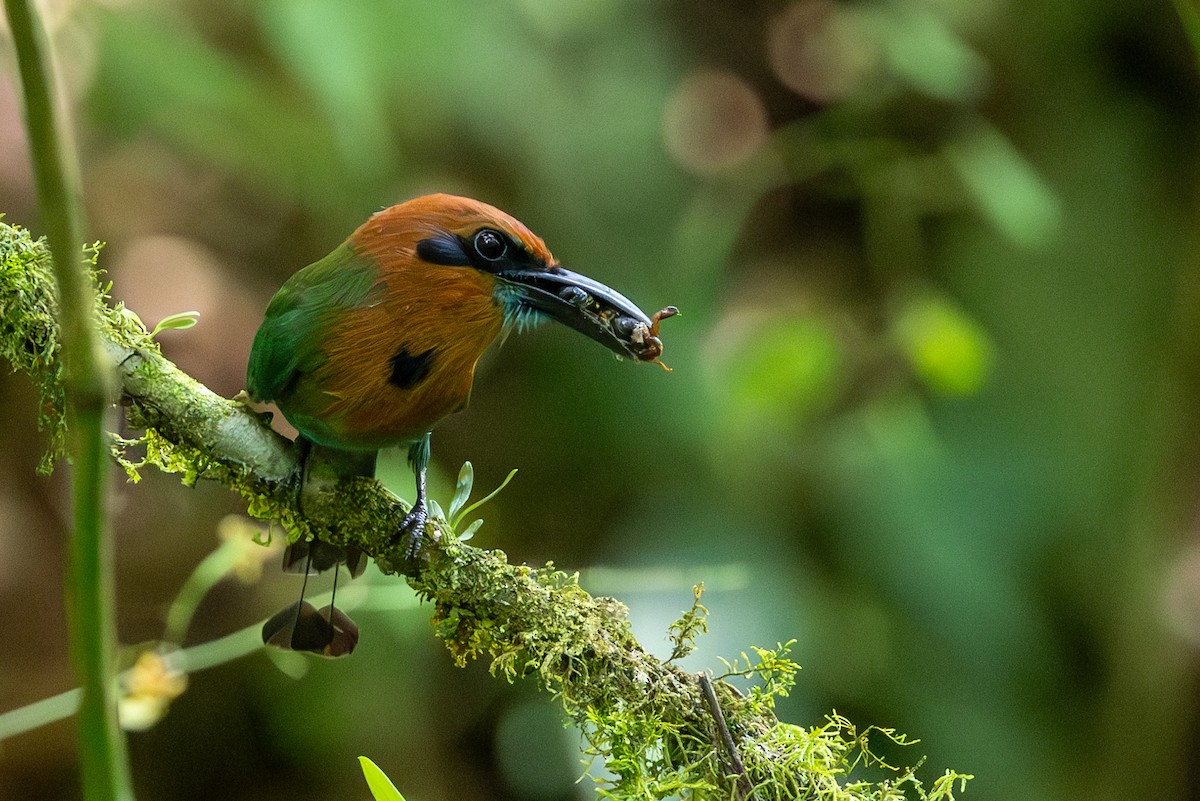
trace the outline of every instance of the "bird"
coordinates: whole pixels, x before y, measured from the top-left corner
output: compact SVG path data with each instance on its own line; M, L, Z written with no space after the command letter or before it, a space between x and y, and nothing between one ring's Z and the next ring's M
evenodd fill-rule
M296 431L302 460L301 501L322 470L334 481L356 476L373 477L379 450L405 446L416 478L416 496L396 535L407 539L405 554L410 560L419 554L429 514L426 485L432 431L437 422L468 405L478 361L491 344L513 330L528 330L544 319L559 322L593 339L623 359L660 363L659 321L678 312L669 306L651 317L613 288L562 267L541 239L516 218L485 202L447 194L430 194L376 212L328 255L293 274L271 299L253 342L247 366L247 392L254 402L273 402ZM264 626L264 640L276 645L337 656L354 649L358 629L332 605L320 614L307 605L302 598ZM365 556L316 541L294 543L285 555L285 569L324 569L348 561L352 577L365 567Z

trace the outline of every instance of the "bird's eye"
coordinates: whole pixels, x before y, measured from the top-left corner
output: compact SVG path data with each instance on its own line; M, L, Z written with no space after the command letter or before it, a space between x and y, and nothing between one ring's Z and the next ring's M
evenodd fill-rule
M507 251L508 247L506 239L496 231L489 229L483 229L474 236L474 247L478 254L483 258L489 261L496 261L502 258Z

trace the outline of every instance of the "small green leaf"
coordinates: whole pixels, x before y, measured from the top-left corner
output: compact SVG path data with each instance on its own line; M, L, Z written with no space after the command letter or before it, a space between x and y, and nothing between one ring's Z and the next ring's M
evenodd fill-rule
M384 772L368 758L364 756L359 756L360 765L369 788L375 801L405 801L404 798Z
M466 541L472 538L477 531L483 524L483 519L475 519L459 537L459 541Z
M512 479L518 471L515 467L496 489L483 498L461 510L458 514L451 522L451 529L456 531L458 523L470 513L492 499L504 489Z
M430 497L427 502L430 516L448 522L443 510L438 502Z
M720 357L728 362L719 366L720 390L728 404L726 418L734 424L756 427L764 423L789 426L798 420L811 419L830 408L842 392L848 369L846 347L833 324L817 317L777 313L752 324L754 347L750 353L738 353L735 359L732 351Z
M168 330L182 330L190 328L196 325L198 321L199 312L195 311L188 311L169 315L161 320L153 329L150 336L154 339L160 332Z
M455 494L451 502L449 509L449 514L452 519L456 514L465 504L469 498L473 485L473 467L470 461L465 461L460 471L457 482Z

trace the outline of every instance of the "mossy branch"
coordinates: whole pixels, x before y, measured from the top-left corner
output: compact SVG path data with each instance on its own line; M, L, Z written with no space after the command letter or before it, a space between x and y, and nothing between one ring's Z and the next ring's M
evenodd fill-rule
M493 674L509 679L532 675L561 700L616 778L598 791L613 799L682 797L696 799L899 799L906 788L923 798L950 799L959 774L948 772L926 791L908 770L878 784L851 780L848 774L855 766L872 760L866 739L873 733L903 739L882 729L859 732L837 715L811 729L779 722L773 714L774 697L786 693L797 666L786 658L786 649L755 649L758 658L733 663L731 673L757 676L764 684L744 697L723 680L710 685L723 716L713 715L712 699L696 676L648 654L632 636L626 608L616 600L588 595L573 575L554 569L509 564L503 552L482 550L456 541L446 526L418 564L407 562L393 537L408 506L373 480L346 482L319 503L306 502L303 519L295 507L296 450L247 405L215 395L166 360L135 314L100 303L95 311L108 354L116 366L130 425L146 432L136 441L114 439L114 455L134 477L144 464L181 475L186 484L202 478L216 480L246 498L251 516L281 522L294 537L315 534L337 544L356 546L373 557L385 573L403 574L419 594L432 602L436 629L460 664L475 657L489 658ZM23 231L0 223L0 351L16 368L31 375L43 395L43 419L56 443L61 443L61 375L56 358L53 289L44 248ZM676 652L683 654L704 627L698 592L694 606L676 626ZM134 447L145 447L136 461L129 453ZM745 774L729 770L740 761ZM741 754L729 754L730 742Z

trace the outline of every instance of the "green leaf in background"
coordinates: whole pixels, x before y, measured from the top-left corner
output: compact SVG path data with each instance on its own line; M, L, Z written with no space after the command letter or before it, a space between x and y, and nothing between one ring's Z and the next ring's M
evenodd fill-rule
M983 89L988 72L986 62L949 26L941 13L918 3L892 3L877 9L877 29L883 42L888 65L895 74L917 90L933 98L951 101L962 101L977 96Z
M359 756L360 765L369 788L375 801L406 801L401 794L383 771L368 758L364 756Z
M395 8L377 1L335 5L317 0L276 1L263 3L259 10L260 23L268 42L301 85L311 94L336 142L341 158L358 175L365 177L395 168L401 150L395 146L396 132L387 117L390 85L386 78L387 65L391 62L390 50L379 41L384 31L394 36L403 28L394 23Z
M828 406L834 397L843 374L845 358L834 331L822 321L804 318L791 313L780 313L764 319L742 321L747 341L753 343L752 347L737 347L714 361L715 377L719 393L724 396L732 422L742 424L769 422L783 424L804 419Z
M958 138L946 148L946 155L985 216L997 231L1018 246L1032 248L1044 244L1060 226L1061 210L1059 201L1055 194L1029 163L1003 135L988 125L981 123L971 131Z
M314 117L304 101L287 92L267 74L210 45L189 20L158 7L143 14L104 14L100 16L101 45L95 89L89 98L93 116L117 135L131 140L152 135L160 138L185 155L216 167L247 182L306 200L318 208L338 208L344 167L333 131Z
M992 357L991 343L982 327L964 312L945 298L931 294L920 297L906 304L895 321L893 332L898 344L915 372L933 391L950 396L966 396L977 392L987 377Z

